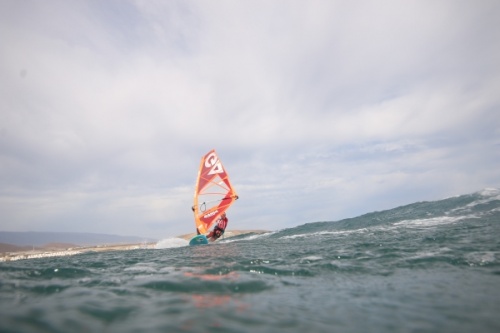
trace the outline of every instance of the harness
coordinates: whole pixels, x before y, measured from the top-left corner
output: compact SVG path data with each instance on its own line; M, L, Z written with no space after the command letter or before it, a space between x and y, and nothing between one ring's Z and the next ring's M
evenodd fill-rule
M215 235L217 232L218 231L219 231L221 236L224 234L225 230L225 229L220 228L217 224L217 226L215 226L213 231Z

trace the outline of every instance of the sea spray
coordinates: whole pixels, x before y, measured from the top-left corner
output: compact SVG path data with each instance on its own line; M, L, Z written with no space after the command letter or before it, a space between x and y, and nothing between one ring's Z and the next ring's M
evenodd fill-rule
M179 247L186 246L190 243L184 239L180 238L166 238L168 239L163 239L157 242L156 246L155 244L155 249L161 249L174 248Z

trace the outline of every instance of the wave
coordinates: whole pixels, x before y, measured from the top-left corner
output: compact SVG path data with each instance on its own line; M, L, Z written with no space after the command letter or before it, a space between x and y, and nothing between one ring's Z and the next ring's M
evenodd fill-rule
M474 193L456 196L440 200L417 202L388 210L368 213L358 217L345 219L338 221L314 222L308 223L292 228L283 229L266 236L281 239L305 238L313 236L330 235L340 235L353 232L359 233L378 229L385 230L402 227L424 228L457 223L468 220L487 218L492 218L498 215L500 211L500 189L492 188L487 188Z
M230 243L240 241L248 241L255 240L263 238L267 238L272 235L276 233L276 231L273 231L269 232L261 232L255 233L251 232L242 234L241 235L233 236L218 240L217 243Z
M455 223L465 219L480 218L479 216L471 215L466 216L456 216L458 217L450 216L445 216L435 217L427 219L403 220L403 221L392 224L396 226L417 227L428 227Z
M368 213L357 217L334 221L311 222L291 228L263 233L247 233L229 237L219 240L218 243L229 243L245 241L256 241L269 239L302 239L314 237L343 237L352 234L360 234L378 232L386 232L406 228L421 229L455 224L460 222L496 216L500 213L500 189L492 188L486 188L480 191L469 194L455 196L435 201L421 201L387 210ZM179 238L167 238L159 241L154 248L158 249L173 248L187 246L189 241Z

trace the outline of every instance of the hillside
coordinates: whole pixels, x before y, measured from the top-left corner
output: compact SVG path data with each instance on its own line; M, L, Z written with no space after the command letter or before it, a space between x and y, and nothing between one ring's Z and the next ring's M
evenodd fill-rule
M4 243L0 243L0 253L15 252L24 251L28 251L33 249L33 247L23 246L18 246L11 244Z

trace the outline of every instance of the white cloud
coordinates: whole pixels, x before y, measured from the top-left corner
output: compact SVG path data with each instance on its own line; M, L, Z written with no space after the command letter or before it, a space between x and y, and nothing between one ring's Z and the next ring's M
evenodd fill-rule
M216 148L230 171L241 197L231 213L231 224L238 227L278 229L310 221L339 219L419 200L430 200L500 185L497 172L500 119L498 92L500 88L499 5L493 1L475 3L444 1L438 3L385 1L381 2L293 1L254 2L142 1L96 3L53 1L43 3L7 1L0 4L0 38L4 47L0 56L0 207L1 230L67 230L159 236L190 232L192 189L200 157L211 148Z

